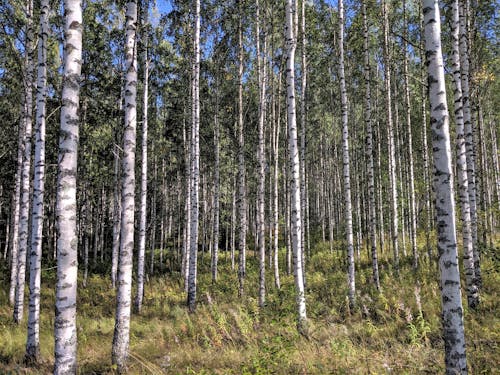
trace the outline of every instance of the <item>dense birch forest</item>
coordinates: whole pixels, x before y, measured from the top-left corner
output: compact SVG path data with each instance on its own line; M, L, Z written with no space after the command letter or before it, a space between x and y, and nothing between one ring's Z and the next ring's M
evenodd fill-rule
M495 373L498 369L500 318L500 168L499 164L500 74L498 2L494 0L61 0L0 0L0 373L17 374L340 374Z

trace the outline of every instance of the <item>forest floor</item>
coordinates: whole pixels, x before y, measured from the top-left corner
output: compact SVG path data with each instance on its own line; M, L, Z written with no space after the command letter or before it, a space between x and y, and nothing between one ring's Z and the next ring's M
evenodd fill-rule
M350 311L347 302L346 275L338 253L331 254L327 243L316 245L307 266L307 306L310 323L308 336L298 335L296 325L293 276L282 275L282 287L280 292L275 289L271 270L267 271L267 304L262 310L256 305L258 270L253 251L249 255L247 279L245 285L246 295L239 299L237 273L231 269L225 253L220 259L219 282L211 284L208 255L201 259L198 291L199 301L196 313L189 314L185 306L185 296L179 274L174 272L152 277L146 286L143 312L132 316L129 374L393 374L444 373L444 358L440 319L440 297L437 265L423 258L418 272L412 271L410 258L403 259L398 277L391 268L387 252L381 256L381 293L370 284L371 264L366 258L357 263L357 309ZM78 287L78 361L80 374L100 374L113 373L111 362L111 345L113 336L115 300L109 277L95 275L89 278L87 288ZM499 373L500 343L500 263L498 247L485 252L482 261L483 286L481 290L481 306L472 312L466 306L464 315L469 369L472 374ZM43 361L38 368L27 368L22 364L26 335L26 323L17 326L12 322L11 309L8 305L8 273L2 264L0 278L0 373L25 374L51 374L53 363L53 338L55 269L45 270L43 274L41 329L41 354Z

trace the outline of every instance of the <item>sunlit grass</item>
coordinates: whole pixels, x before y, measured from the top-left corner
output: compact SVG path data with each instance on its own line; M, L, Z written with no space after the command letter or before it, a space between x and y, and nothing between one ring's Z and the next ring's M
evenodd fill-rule
M346 274L339 256L341 243L336 243L333 255L328 244L322 243L312 250L313 256L308 260L307 285L308 315L311 321L308 338L298 334L296 327L293 277L282 274L282 291L275 291L271 269L267 274L267 306L261 311L257 304L257 267L253 252L249 253L246 295L239 300L237 293L238 280L227 259L222 255L218 284L212 284L208 270L210 258L205 254L200 263L197 312L190 315L185 307L185 296L179 274L158 275L150 279L146 287L143 312L132 316L129 368L130 374L253 374L398 373L442 373L444 369L440 319L440 296L437 281L437 267L422 256L421 268L415 273L411 267L411 259L404 259L398 276L390 266L391 252L381 254L381 273L382 291L378 293L371 283L371 266L364 247L361 260L357 261L357 310L351 311L347 303ZM113 335L115 298L108 276L91 275L86 290L80 286L78 307L79 371L83 374L112 373L111 359L111 344ZM491 373L497 370L500 336L499 298L500 284L499 262L491 250L483 258L483 275L482 304L476 312L465 309L468 360L471 373ZM12 323L11 310L8 306L8 272L3 272L0 294L0 372L50 374L53 365L54 270L47 270L43 276L41 334L41 353L43 361L37 369L24 367L23 360L26 330L26 322L18 326ZM421 236L418 241L423 255L425 238ZM280 256L284 270L284 251Z

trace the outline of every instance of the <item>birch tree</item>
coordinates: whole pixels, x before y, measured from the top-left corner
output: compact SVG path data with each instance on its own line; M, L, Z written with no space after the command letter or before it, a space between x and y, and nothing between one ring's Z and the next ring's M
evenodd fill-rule
M78 256L77 245L76 198L77 152L79 136L79 118L78 114L82 53L82 6L80 0L64 0L64 50L62 104L60 119L61 125L59 143L59 151L56 216L57 220L57 269L55 323L55 359L54 374L74 374L77 370L77 340L76 311Z
M349 143L348 112L347 95L345 79L344 62L344 9L343 0L338 0L339 20L339 73L341 105L342 129L342 148L343 172L344 202L345 206L344 210L346 225L347 255L348 261L348 293L349 303L351 307L355 307L355 275L354 252L351 193L350 170Z
M383 49L384 75L386 102L386 118L388 134L389 168L391 199L391 228L392 242L394 257L394 266L397 271L399 267L398 225L398 199L396 175L396 162L395 155L394 132L392 110L391 76L390 65L389 38L389 9L388 0L383 0L382 8L383 12L383 24L384 42Z
M459 30L460 71L461 75L462 95L463 114L466 154L467 168L468 190L471 221L471 227L473 246L475 274L477 285L481 286L481 273L477 234L478 234L476 191L476 180L473 129L470 98L469 69L469 46L467 22L468 15L467 12L466 0L459 1L459 21L460 25Z
M452 4L452 17L451 22L452 30L452 52L451 56L454 96L454 108L456 128L456 148L457 158L458 192L461 210L464 266L465 270L467 290L467 298L469 307L474 308L479 302L478 291L475 282L474 256L473 251L473 243L471 227L471 218L469 196L466 152L462 95L459 48L459 7L458 0L454 0Z
M122 171L121 219L120 242L117 282L118 286L116 301L115 325L112 348L112 363L117 366L118 372L125 372L129 346L131 296L134 237L135 191L135 160L136 138L136 121L137 73L137 51L136 41L137 19L137 1L128 1L126 5L126 15L125 64L126 70L124 96L125 100L125 110L123 144Z
M36 110L34 171L33 194L32 224L31 233L30 268L30 286L28 328L26 348L26 358L28 362L39 362L40 340L39 336L40 326L40 299L43 224L45 180L45 134L46 112L47 80L47 41L49 29L49 17L50 7L49 0L42 0L40 11L40 24L38 48L37 85L36 98L37 106Z
M32 130L33 114L32 115L33 99L33 84L34 80L33 57L34 40L33 29L33 0L27 0L25 11L26 14L25 51L24 67L26 75L24 79L24 108L22 113L24 125L23 150L23 154L21 174L21 186L19 218L18 237L18 244L17 277L15 293L15 300L13 317L15 323L20 323L23 318L24 306L26 257L28 246L28 240L30 205L31 173Z
M194 33L193 42L194 56L192 68L192 113L191 158L191 189L190 193L191 197L190 235L189 262L188 291L187 304L190 311L194 312L196 305L197 267L199 204L199 160L200 156L199 141L200 112L199 91L200 63L200 0L195 0L194 8Z
M143 108L142 137L141 180L140 205L139 240L137 271L137 292L135 300L135 308L137 312L141 311L144 292L144 272L145 256L146 238L147 216L147 195L148 139L148 94L149 72L148 49L148 1L144 1L143 37L144 51L144 61ZM152 251L154 255L154 242L152 245Z
M437 244L439 254L440 281L441 285L443 335L445 350L446 374L467 374L467 369L462 307L456 236L455 213L451 156L451 146L444 71L441 44L441 36L440 15L438 0L423 0L423 6L425 33L425 49L427 58L430 110L430 121L433 138L434 180L434 188L436 196Z
M266 64L261 55L266 55L266 40L264 35L264 48L261 52L260 39L260 11L259 0L256 0L256 44L259 95L258 118L258 140L257 157L259 166L258 169L257 215L258 237L259 265L259 306L263 307L265 303L265 165L266 167L265 152L264 125L265 120L266 76Z
M406 0L403 3L404 24L403 41L404 58L403 61L404 87L405 93L406 125L408 148L409 189L410 199L409 198L410 208L410 233L413 258L413 266L416 270L418 263L419 256L417 246L417 228L416 209L415 186L413 154L413 142L411 114L410 88L409 79L408 44L407 46L408 34L407 7Z
M245 145L244 130L243 105L243 73L244 69L243 28L242 19L243 15L242 8L242 4L240 1L239 8L240 18L238 28L238 114L238 225L239 241L238 239L239 253L238 275L239 283L239 295L242 296L244 289L244 281L246 273L246 244L247 222L246 186L245 167L245 156L244 149Z
M301 250L301 233L302 229L301 225L300 184L300 169L297 139L296 105L295 98L295 54L297 42L297 24L296 19L297 5L295 0L287 0L286 5L285 45L286 47L286 80L287 94L288 136L289 157L290 169L290 189L291 211L291 228L295 284L296 290L296 300L299 332L306 328L307 322L304 283Z
M376 230L377 226L376 213L375 190L374 158L373 155L373 133L371 115L372 117L371 106L370 67L369 38L367 17L366 0L364 0L362 6L364 45L364 69L365 91L365 104L364 119L366 127L366 142L368 162L368 198L370 241L372 261L373 280L378 290L380 287L379 274L378 265Z

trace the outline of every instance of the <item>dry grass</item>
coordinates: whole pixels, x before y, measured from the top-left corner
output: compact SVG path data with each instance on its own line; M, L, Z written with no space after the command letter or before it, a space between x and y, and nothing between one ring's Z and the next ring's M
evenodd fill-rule
M147 286L143 313L132 317L129 374L387 374L443 373L443 346L440 333L440 301L436 267L423 263L417 275L411 270L410 261L405 262L398 278L392 273L390 263L382 259L383 293L377 293L370 284L370 263L363 259L358 265L357 285L359 308L350 312L346 303L345 273L337 255L330 255L325 243L316 249L316 255L309 261L307 302L311 321L308 338L297 334L294 310L293 277L283 275L281 293L273 289L272 274L268 274L268 297L266 309L260 311L256 303L257 277L255 259L250 257L246 296L240 301L237 296L237 277L222 260L221 280L215 285L211 284L207 270L208 262L206 258L201 263L198 308L196 314L189 314L184 306L184 295L178 275L157 276ZM106 277L94 276L89 280L87 289L79 288L78 332L79 346L79 372L83 374L113 373L110 358L114 319L114 294ZM477 311L465 311L469 366L472 374L496 373L498 365L500 334L499 298L500 284L499 263L491 253L483 258L483 277L482 304ZM41 348L43 361L38 368L25 368L22 363L26 330L25 323L17 326L11 322L11 311L7 304L7 279L3 280L0 292L0 373L39 374L51 373L53 360L53 270L44 274L44 288L42 297ZM415 294L418 283L421 311ZM212 303L208 304L207 292Z

